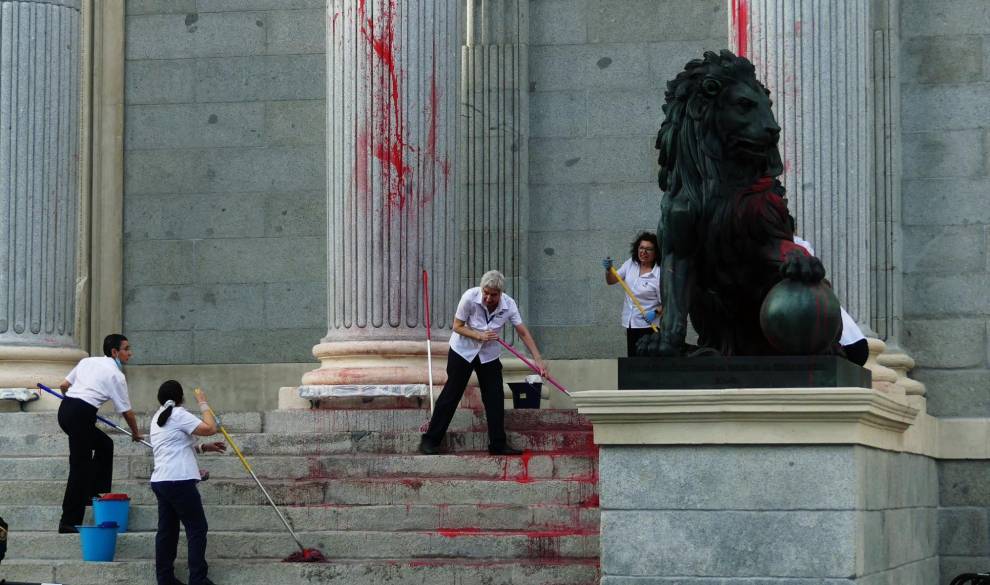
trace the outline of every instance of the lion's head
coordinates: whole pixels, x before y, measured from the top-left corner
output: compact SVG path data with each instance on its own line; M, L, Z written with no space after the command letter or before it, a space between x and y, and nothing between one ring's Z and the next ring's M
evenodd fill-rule
M663 109L665 116L656 141L661 169L659 173L660 188L674 197L683 192L691 200L703 206L718 195L721 166L727 162L751 166L755 176L778 176L784 171L777 145L780 129L772 113L768 90L756 79L754 67L750 61L724 49L719 54L709 51L704 54L704 58L690 61L676 78L668 82Z

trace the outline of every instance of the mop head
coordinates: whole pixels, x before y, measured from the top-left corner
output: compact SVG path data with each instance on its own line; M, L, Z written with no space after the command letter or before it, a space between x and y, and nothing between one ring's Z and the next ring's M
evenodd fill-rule
M324 563L329 562L323 553L317 549L309 548L297 551L291 554L283 560L283 562L298 563Z

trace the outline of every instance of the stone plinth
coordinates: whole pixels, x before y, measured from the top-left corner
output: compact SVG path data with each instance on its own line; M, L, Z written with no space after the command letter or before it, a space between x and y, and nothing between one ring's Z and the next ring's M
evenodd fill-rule
M618 358L618 386L619 390L644 389L780 388L835 387L852 386L864 388L871 388L871 371L836 356L732 356L728 357L712 357L676 358L652 357Z
M906 433L919 412L904 398L864 388L801 389L652 390L579 392L573 396L580 413L592 421L600 454L602 585L676 583L689 574L692 582L742 585L754 583L929 583L938 581L937 530L938 479L933 458L903 451Z

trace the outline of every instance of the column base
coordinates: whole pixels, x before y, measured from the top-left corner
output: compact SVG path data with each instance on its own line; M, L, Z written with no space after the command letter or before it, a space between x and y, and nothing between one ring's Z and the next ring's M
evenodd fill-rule
M37 384L41 383L56 388L81 358L89 357L87 353L77 348L29 346L0 346L0 388L25 388L35 390L41 399L24 404L25 411L57 410L59 403L58 399L37 389Z

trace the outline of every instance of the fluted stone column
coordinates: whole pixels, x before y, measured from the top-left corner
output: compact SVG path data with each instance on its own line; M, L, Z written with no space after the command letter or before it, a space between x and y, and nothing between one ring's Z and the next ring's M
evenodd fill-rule
M887 346L875 336L874 324L890 325L895 305L877 300L891 296L889 275L894 265L894 242L877 241L878 225L886 226L897 219L890 214L894 194L885 189L895 182L897 148L886 123L896 97L889 83L875 83L876 58L886 65L878 71L889 71L890 43L875 28L874 2L848 2L844 0L728 0L730 47L753 62L760 77L770 90L777 118L781 126L781 150L785 171L782 177L799 234L812 242L842 303L871 339L868 366L873 372L875 388L905 390L896 384L900 376L878 357ZM879 321L873 320L873 311L881 313Z
M303 376L303 386L420 384L426 382L426 362L422 270L429 272L433 340L447 341L459 293L455 194L458 181L454 167L458 57L461 36L459 0L330 0L327 9L327 77L328 235L327 334L313 350L322 367ZM434 384L443 383L443 360L434 364ZM434 343L436 358L446 358L446 343Z
M0 265L0 388L29 388L40 382L56 385L84 354L75 342L79 205L81 26L80 0L0 0Z

